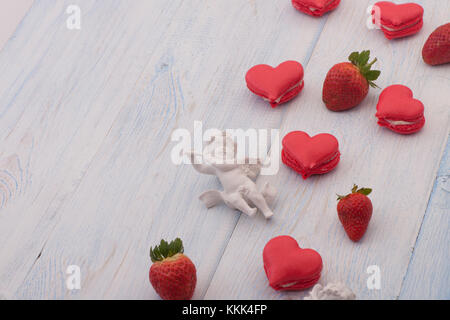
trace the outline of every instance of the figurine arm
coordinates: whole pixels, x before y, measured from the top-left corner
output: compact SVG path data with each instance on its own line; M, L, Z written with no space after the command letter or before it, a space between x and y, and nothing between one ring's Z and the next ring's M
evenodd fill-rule
M247 157L246 157L243 163L237 164L239 163L231 163L217 164L213 164L213 166L222 171L229 171L242 166L248 165L252 165L261 166L261 162L259 159L255 159ZM256 162L254 165L253 162Z
M234 169L238 167L240 165L232 163L234 164L214 164L212 165L218 169L218 170L223 171L229 171Z

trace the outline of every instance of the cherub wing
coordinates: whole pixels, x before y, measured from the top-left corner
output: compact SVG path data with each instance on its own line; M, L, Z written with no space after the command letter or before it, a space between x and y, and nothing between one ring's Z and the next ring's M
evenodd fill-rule
M211 208L224 201L222 195L220 191L216 190L211 190L203 193L199 198L205 205L208 209Z

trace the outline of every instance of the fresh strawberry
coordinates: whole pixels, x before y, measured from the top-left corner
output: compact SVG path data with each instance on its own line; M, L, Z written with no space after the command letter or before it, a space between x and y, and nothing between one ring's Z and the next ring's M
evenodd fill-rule
M344 111L355 107L362 102L367 95L370 86L374 88L378 86L373 82L379 78L381 71L370 69L377 60L376 58L369 64L370 50L360 52L353 52L349 57L349 62L340 63L335 65L328 73L325 80L323 88L323 100L328 109L335 111Z
M337 209L339 218L347 234L352 241L358 241L362 238L366 231L372 215L373 208L371 200L367 197L372 191L372 189L364 188L358 189L358 186L354 185L351 194L344 196L338 196L338 201Z
M150 256L153 263L150 269L149 276L151 284L162 299L167 300L191 300L196 286L196 268L190 259L183 254L184 250L182 241L178 238L169 244L162 239L160 245L150 249Z
M425 62L430 65L439 65L443 64L450 63L450 23L448 23L439 27L431 34L426 42L422 51L422 55Z

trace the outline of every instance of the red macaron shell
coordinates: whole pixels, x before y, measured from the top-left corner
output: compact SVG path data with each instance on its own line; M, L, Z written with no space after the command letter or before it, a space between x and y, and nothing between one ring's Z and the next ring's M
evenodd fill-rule
M279 236L269 241L266 245L263 251L263 255L264 269L271 287L278 291L290 291L307 289L315 285L320 278L323 265L322 259L319 253L311 249L304 249L300 248L296 240L289 236Z
M282 162L291 168L299 174L306 180L308 178L313 175L325 174L333 170L337 166L340 161L340 154L338 153L335 158L328 162L311 170L306 169L292 157L283 150L282 153Z
M292 4L294 8L302 12L312 16L318 17L322 16L326 13L335 9L339 5L341 0L292 0ZM311 10L312 7L315 10Z
M397 4L387 1L382 1L375 4L380 10L381 29L388 39L395 39L413 35L420 31L423 26L423 17L424 11L423 7L415 3ZM372 12L373 16L376 12L374 9ZM393 29L395 30L388 30Z
M283 147L282 154L282 161L306 179L312 175L326 173L334 169L338 164L340 160L339 144L336 138L329 134L321 134L311 137L306 133L301 131L295 131L286 135L283 139L282 143Z
M381 126L386 127L400 134L411 134L421 130L425 123L424 110L424 106L422 102L413 98L413 92L407 87L403 85L392 85L383 90L379 97L379 101L377 105L377 110L376 117L379 119L378 124ZM409 124L397 124L392 122L399 122L397 121L410 122Z
M304 74L303 66L299 62L293 61L286 61L275 68L263 64L252 67L246 74L246 83L249 90L269 101L272 107L275 107L292 99L300 93L304 86L303 80Z

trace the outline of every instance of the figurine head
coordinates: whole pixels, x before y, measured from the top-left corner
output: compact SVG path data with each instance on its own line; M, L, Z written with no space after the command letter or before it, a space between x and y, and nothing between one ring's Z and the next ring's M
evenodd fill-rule
M223 133L213 136L211 139L206 145L203 151L203 156L209 163L214 164L231 164L236 163L236 158L237 148L236 144L231 136L227 135L226 132L221 132Z
M251 179L256 179L261 170L261 163L256 159L242 158L238 158L238 148L236 143L232 136L229 135L225 132L221 132L220 134L213 136L209 143L204 147L203 156L207 162L213 165L230 164L241 168L244 174Z

